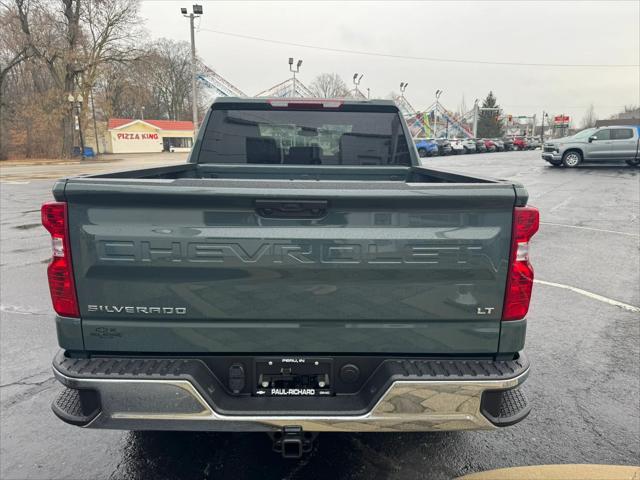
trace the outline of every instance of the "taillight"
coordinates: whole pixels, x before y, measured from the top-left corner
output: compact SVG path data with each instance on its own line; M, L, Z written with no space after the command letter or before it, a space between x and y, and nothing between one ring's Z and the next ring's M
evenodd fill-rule
M513 216L512 241L504 304L502 316L502 320L518 320L524 318L528 311L530 302L534 276L534 272L529 260L529 241L539 228L539 211L534 207L515 207Z
M47 269L49 286L54 310L61 316L70 317L79 317L79 311L74 282L69 244L67 217L67 204L63 202L50 202L44 204L41 209L42 219L42 225L51 233L52 242L53 258Z

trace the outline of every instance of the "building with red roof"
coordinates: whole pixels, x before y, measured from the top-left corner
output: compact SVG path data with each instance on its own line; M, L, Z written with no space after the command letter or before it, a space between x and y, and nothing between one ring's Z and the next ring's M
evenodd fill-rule
M145 119L131 119L113 118L108 120L108 132L107 153L150 153L166 151L189 151L193 144L195 133L193 123L189 121L159 120Z

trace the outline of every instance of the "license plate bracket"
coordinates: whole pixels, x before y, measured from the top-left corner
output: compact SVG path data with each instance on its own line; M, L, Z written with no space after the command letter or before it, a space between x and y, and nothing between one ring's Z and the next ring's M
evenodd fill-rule
M258 396L283 397L310 397L329 396L333 395L333 360L330 358L290 356L292 357L260 357L255 360L254 370L253 395Z

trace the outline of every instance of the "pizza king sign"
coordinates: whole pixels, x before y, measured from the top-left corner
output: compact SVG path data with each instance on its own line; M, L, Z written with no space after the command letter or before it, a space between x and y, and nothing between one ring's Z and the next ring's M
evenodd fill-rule
M158 140L159 138L158 133L117 133L117 140Z

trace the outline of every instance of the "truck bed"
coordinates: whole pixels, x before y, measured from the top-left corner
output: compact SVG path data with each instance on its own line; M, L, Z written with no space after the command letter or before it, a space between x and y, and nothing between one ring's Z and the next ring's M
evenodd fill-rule
M275 165L250 165L187 163L180 165L165 166L135 170L128 170L109 173L83 176L73 178L105 179L154 180L214 179L247 180L256 179L327 181L333 180L359 182L353 187L362 186L373 187L379 182L393 182L396 187L404 183L414 184L435 183L502 183L513 185L513 183L487 178L469 176L441 170L434 170L419 166L406 167L402 166L341 166ZM372 181L376 184L368 183Z

